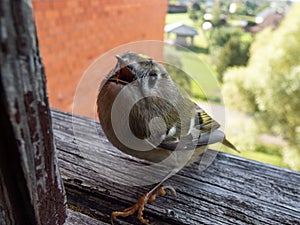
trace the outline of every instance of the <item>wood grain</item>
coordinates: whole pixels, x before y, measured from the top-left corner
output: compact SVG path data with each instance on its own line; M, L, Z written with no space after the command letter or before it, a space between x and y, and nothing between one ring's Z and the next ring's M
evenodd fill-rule
M300 173L223 153L218 153L213 163L205 171L199 171L197 163L183 169L165 183L174 187L177 191L177 197L170 194L165 197L158 197L156 201L146 206L144 216L156 224L174 225L181 224L187 225L196 224L279 224L300 224ZM67 192L69 204L74 208L97 220L101 224L110 224L110 213L115 210L121 210L135 203L136 199L154 185L138 186L139 171L134 172L123 170L124 166L134 164L146 167L148 163L123 154L109 143L101 130L99 123L94 120L53 110L53 125L61 172ZM118 219L115 224L140 224L134 215L127 218ZM123 184L122 179L133 181L132 185ZM215 151L208 151L213 155Z

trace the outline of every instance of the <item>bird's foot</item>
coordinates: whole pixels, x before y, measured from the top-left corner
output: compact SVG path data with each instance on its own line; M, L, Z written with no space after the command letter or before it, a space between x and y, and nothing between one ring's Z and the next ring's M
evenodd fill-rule
M117 217L127 217L134 214L137 210L138 214L138 219L144 224L149 224L149 220L145 219L144 220L143 214L144 208L148 202L149 203L150 203L154 201L158 195L165 196L166 194L166 189L170 189L175 196L176 196L176 192L174 188L170 186L160 186L155 189L148 192L139 198L139 199L136 204L122 211L116 211L112 212L111 217L111 223L114 224L113 221L116 220Z

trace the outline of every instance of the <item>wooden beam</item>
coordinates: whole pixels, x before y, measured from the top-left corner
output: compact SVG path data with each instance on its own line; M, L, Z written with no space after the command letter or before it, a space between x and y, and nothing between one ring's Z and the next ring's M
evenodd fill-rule
M218 153L213 163L205 171L199 171L197 163L185 168L168 180L166 184L174 187L178 192L177 198L170 194L165 197L158 197L156 201L146 206L144 216L156 224L170 225L213 224L263 224L267 225L300 224L300 203L299 199L300 187L300 173L286 169L265 164L224 153ZM104 135L98 122L90 119L53 110L53 125L55 138L58 151L59 163L66 188L69 204L72 209L84 213L97 220L101 224L110 224L110 213L115 210L121 210L135 203L138 197L146 192L151 186L137 186L121 184L122 180L135 181L140 171L127 172L126 165L133 164L144 166L145 162L123 154L109 143ZM127 218L120 218L115 224L140 224L135 215ZM209 153L215 154L214 150Z
M1 0L0 5L1 18L0 25L0 39L1 43L0 60L1 73L0 78L0 128L1 132L0 139L0 224L51 224L56 225L64 223L66 216L66 200L57 165L53 140L52 126L47 94L44 67L41 60L33 15L31 1Z

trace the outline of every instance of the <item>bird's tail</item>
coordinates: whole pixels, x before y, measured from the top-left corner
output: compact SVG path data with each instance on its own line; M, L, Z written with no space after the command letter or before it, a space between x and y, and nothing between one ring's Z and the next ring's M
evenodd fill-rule
M224 137L222 144L240 153L240 151L229 141L225 138Z

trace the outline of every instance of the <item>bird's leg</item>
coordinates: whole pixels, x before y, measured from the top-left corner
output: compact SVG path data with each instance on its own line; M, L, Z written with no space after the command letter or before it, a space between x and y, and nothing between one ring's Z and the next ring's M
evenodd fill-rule
M158 195L165 196L166 194L166 189L170 189L176 197L176 193L175 189L170 186L163 187L162 185L153 189L149 192L140 197L136 204L122 211L116 211L112 212L111 217L111 222L113 225L113 222L117 217L122 216L120 217L125 217L129 216L133 214L137 211L138 213L138 219L144 224L148 224L150 220L144 219L143 214L144 208L148 202L149 203L150 203L154 201Z
M175 196L176 196L176 192L174 188L170 186L163 186L162 183L172 175L173 175L173 173L169 173L163 180L147 193L140 197L136 204L122 211L116 211L112 212L111 217L111 223L114 224L113 221L118 217L126 217L132 215L137 211L138 215L138 219L144 224L148 224L150 220L144 219L143 214L144 208L148 202L149 203L150 203L154 201L158 195L165 196L166 194L166 189L168 189L172 191Z

